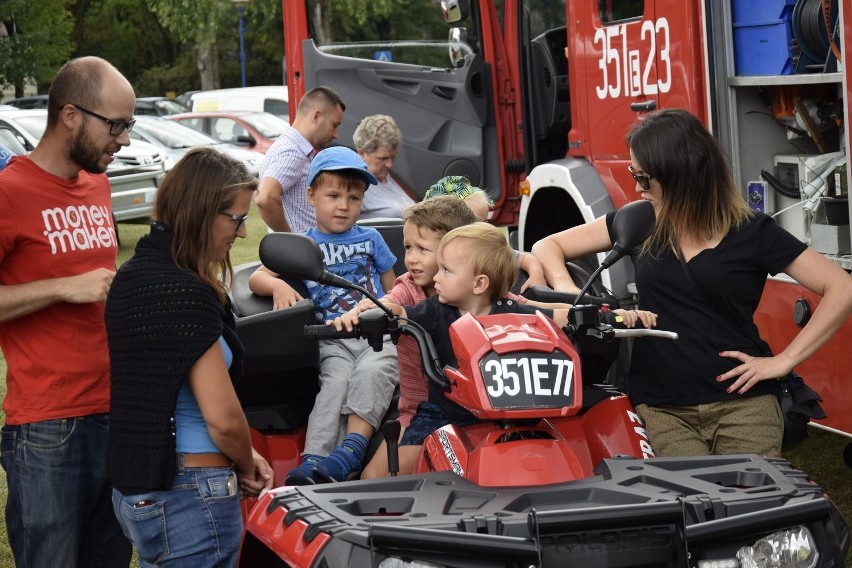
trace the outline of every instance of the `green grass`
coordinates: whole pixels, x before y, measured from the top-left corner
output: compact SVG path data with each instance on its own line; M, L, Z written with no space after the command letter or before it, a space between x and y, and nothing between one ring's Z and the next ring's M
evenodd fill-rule
M813 480L824 488L843 513L847 519L852 520L852 471L843 464L842 453L844 448L851 439L813 428L811 428L811 439L795 450L786 453L785 457L791 461L796 467L808 473ZM247 238L238 240L231 251L231 259L234 266L258 259L257 249L260 240L266 233L266 229L254 206L247 224ZM131 257L137 240L148 231L147 225L127 224L119 224L121 243L118 258L119 265ZM3 524L0 533L0 568L13 568L14 564L6 533L4 516L0 515ZM6 387L5 383L6 369L5 360L0 353L0 397L5 396ZM0 468L0 509L5 507L7 490L5 480L5 474ZM852 566L852 551L846 558L846 565ZM0 421L5 418L0 409ZM131 566L136 566L135 560Z

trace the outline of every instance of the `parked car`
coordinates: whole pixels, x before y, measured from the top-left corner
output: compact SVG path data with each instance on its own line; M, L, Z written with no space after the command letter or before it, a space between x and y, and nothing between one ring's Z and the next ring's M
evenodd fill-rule
M214 112L192 112L175 115L171 115L165 118L177 121L206 133L221 142L245 146L264 154L278 136L290 125L287 121L273 114L264 112L237 111L229 112Z
M189 96L190 100L187 104L194 111L204 112L213 111L262 111L277 115L285 120L289 120L288 88L283 85L271 85L269 86L257 86L237 88L228 88L194 92Z
M264 154L236 145L223 143L204 133L182 123L168 120L162 117L146 116L137 116L137 122L130 134L131 139L138 139L149 143L159 148L165 157L166 169L170 169L191 147L204 146L209 146L242 162L250 174L257 175Z
M0 110L0 126L6 126L18 134L18 138L28 151L32 151L43 134L47 121L47 109L16 109L10 111ZM122 148L114 155L115 159L129 165L142 165L163 164L163 157L161 152L154 146L142 141L134 141L131 137L131 145Z
M25 146L22 144L15 131L0 123L0 145L6 149L14 155L26 155L28 152Z
M111 201L113 217L115 222L149 222L153 211L153 203L160 184L165 176L165 172L162 163L149 165L134 166L119 162L112 162L106 171L111 187Z
M47 109L48 103L48 95L32 95L34 96L29 96L14 98L3 102L4 104L12 106L19 109Z
M185 105L191 109L191 97L196 93L200 92L200 90L191 90L183 93L177 96L175 100Z
M136 103L134 113L137 116L162 116L187 112L191 109L188 106L176 100L165 97L142 97L136 99Z
M118 222L144 220L150 218L157 189L165 174L163 154L154 146L143 141L131 139L131 146L123 147L114 156L116 160L108 165L106 173L109 178L112 196L112 208L114 219ZM47 111L43 109L39 110L0 110L0 131L4 136L11 137L28 153L34 149L46 128Z

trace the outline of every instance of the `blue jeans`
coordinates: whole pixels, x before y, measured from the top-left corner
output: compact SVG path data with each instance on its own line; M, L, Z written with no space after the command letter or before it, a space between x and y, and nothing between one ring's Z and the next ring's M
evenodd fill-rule
M83 417L51 420L20 425L3 425L0 446L0 462L7 475L8 494L5 515L9 539L17 567L128 567L131 555L131 545L122 534L110 505L111 486L105 478L104 460L108 425L108 415L92 415Z
M223 467L203 468L185 468L179 463L172 490L154 491L132 495L124 495L117 490L113 490L112 502L115 513L125 533L137 549L140 567L167 566L171 568L232 567L236 565L243 527L239 502L238 481L232 468Z

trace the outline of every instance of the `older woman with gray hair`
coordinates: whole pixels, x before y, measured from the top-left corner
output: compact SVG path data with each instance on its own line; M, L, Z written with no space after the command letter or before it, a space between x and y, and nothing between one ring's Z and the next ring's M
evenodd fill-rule
M401 131L392 117L385 115L372 115L364 118L354 132L353 141L357 151L378 181L378 185L371 185L365 193L361 209L360 219L391 217L395 218L401 217L403 209L414 202L389 174L394 163L401 138Z

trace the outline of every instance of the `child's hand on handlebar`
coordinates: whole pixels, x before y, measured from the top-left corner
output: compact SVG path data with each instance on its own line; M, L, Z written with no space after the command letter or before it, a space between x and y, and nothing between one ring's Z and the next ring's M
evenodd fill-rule
M359 314L363 311L360 306L357 306L342 316L326 322L326 325L333 325L337 331L352 331L355 325L357 325L359 320Z
M632 328L636 326L637 322L640 322L644 327L649 329L655 327L657 322L657 314L646 310L632 310L616 309L615 312L622 317L624 326L627 328Z
M375 303L369 299L365 299L360 301L357 305L344 315L332 320L326 322L326 325L333 325L337 331L341 331L344 329L347 331L352 331L354 325L357 325L359 320L359 314L369 309L376 307Z

